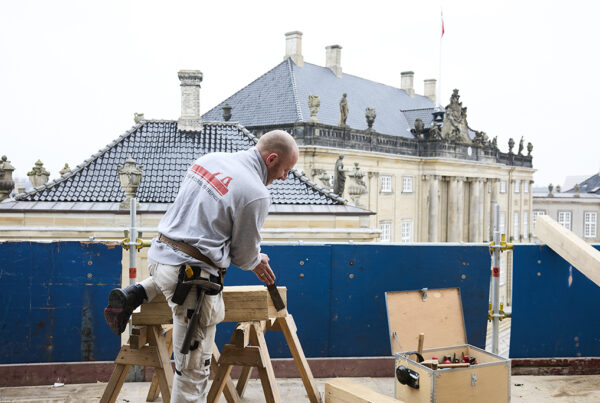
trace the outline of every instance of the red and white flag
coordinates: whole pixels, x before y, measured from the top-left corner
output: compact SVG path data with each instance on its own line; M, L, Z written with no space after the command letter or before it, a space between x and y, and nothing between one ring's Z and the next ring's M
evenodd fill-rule
M441 37L443 37L445 32L444 25L443 15L443 11L441 11Z

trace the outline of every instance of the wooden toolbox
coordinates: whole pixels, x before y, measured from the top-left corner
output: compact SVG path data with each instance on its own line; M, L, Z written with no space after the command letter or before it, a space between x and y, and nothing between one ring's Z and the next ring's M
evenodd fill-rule
M509 360L467 344L463 313L459 288L439 289L396 292L386 292L387 313L392 352L395 356L395 398L407 402L510 402L510 376L511 366ZM420 333L424 334L422 355L425 361L435 356L441 361L445 355L462 359L463 355L476 358L477 363L466 367L454 368L432 369L417 362L417 356L410 353L417 351ZM399 377L403 380L404 384L399 381Z

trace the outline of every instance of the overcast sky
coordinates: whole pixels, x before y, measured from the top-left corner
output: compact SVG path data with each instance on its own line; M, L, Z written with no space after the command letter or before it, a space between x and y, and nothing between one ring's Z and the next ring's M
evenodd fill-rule
M414 70L416 92L423 93L423 79L439 78L440 8L444 12L445 31L442 50L442 104L447 104L453 88L459 89L470 127L496 137L502 151L507 151L508 138L534 143L535 186L562 183L567 175L595 174L600 168L600 134L596 123L599 89L599 1L378 1L182 1L1 1L0 5L0 154L5 154L16 168L15 176L24 177L39 158L55 179L66 161L71 169L133 126L133 113L139 112L152 119L177 119L180 114L180 91L177 70L198 69L204 73L200 106L203 113L278 64L285 54L285 31L302 30L304 61L324 66L326 45L341 44L343 72L399 87L401 71Z

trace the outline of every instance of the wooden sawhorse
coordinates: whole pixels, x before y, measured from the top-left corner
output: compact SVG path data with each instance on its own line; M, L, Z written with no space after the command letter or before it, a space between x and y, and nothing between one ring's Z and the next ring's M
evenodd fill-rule
M265 286L235 286L224 288L223 293L225 304L225 322L238 322L229 344L225 346L221 355L215 343L211 361L211 370L216 376L209 392L207 401L216 403L222 392L229 403L240 403L253 367L257 367L267 402L281 402L269 353L264 336L265 330L278 330L283 332L306 389L309 398L312 403L321 402L320 396L297 335L297 330L292 316L285 310L276 312ZM101 399L101 403L114 402L120 391L131 365L151 366L155 369L147 400L154 401L161 393L164 402L170 401L173 373L170 358L173 350L172 339L172 328L167 329L162 326L172 324L172 313L163 295L159 295L150 302L142 304L140 312L132 315L133 330L128 345L124 345L115 360L116 366ZM233 365L240 365L244 366L236 387L229 376ZM278 287L283 300L286 301L286 287Z
M283 332L305 387L308 396L311 403L321 403L321 397L297 336L297 330L292 315L287 315L263 321L251 321L238 323L229 343L225 345L218 361L218 368L206 401L212 403L218 402L221 393L225 392L226 400L230 403L240 402L250 376L252 368L256 366L258 370L266 401L270 403L277 403L281 402L271 361L264 335L265 330L278 330ZM230 375L233 365L238 365L243 367L242 371L234 390Z
M122 347L115 361L115 367L101 399L101 403L111 403L115 402L129 371L131 365L148 366L154 367L154 373L152 383L146 401L154 401L161 392L164 402L170 401L173 376L173 371L170 358L173 350L172 337L172 327L168 330L159 325L143 325L141 326L134 326L129 340L129 344Z

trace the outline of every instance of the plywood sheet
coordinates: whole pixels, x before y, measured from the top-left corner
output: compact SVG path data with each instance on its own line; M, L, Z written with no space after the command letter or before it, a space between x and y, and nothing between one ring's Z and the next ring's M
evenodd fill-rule
M419 334L424 333L424 349L445 346L450 346L466 344L466 334L459 288L427 290L427 298L423 300L423 293L419 291L386 292L386 304L392 353L417 350ZM394 331L399 339L400 347L393 336Z

